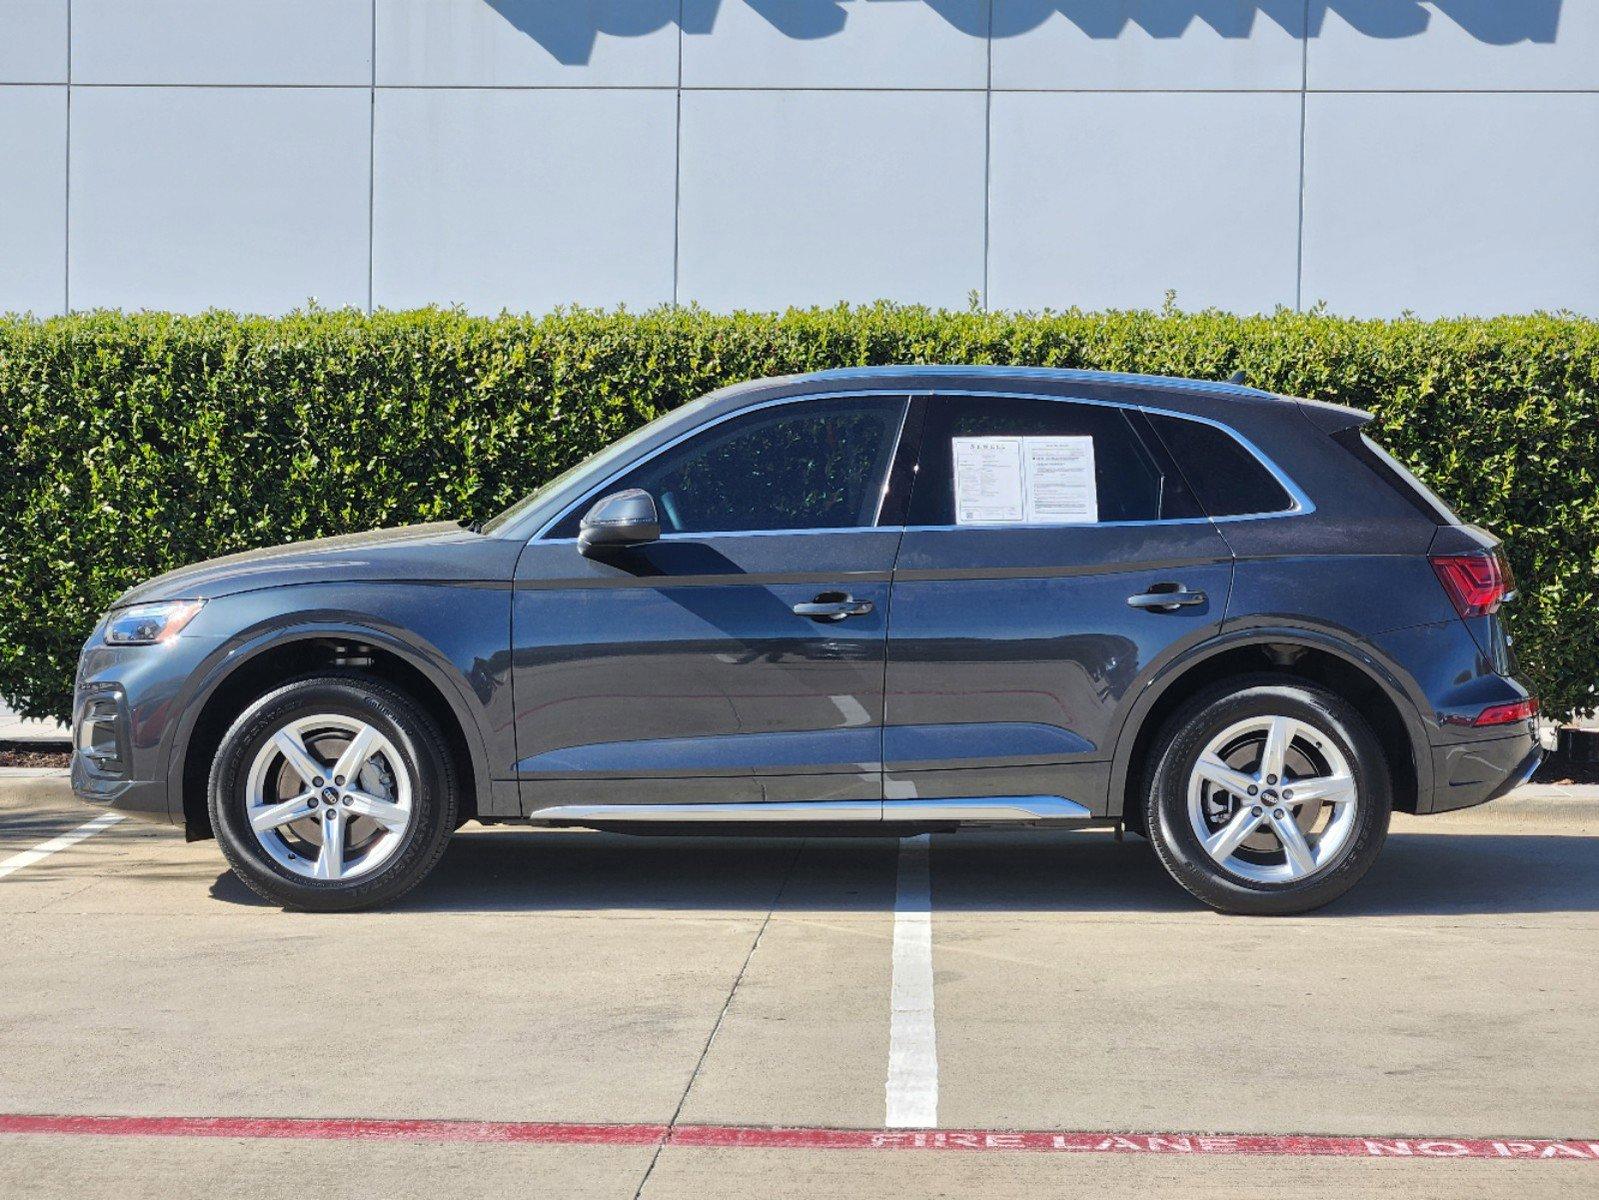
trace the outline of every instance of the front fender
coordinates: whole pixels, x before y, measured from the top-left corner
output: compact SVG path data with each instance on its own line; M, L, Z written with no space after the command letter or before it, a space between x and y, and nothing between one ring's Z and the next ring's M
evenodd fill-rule
M185 823L184 776L190 746L206 706L236 673L264 654L296 643L332 639L362 643L384 650L420 673L445 699L461 731L471 759L478 812L493 812L490 796L493 771L481 713L495 701L500 688L487 664L508 661L508 645L471 657L476 681L470 681L450 654L409 627L370 613L336 609L308 609L262 618L224 640L199 664L174 706L179 716L170 728L165 764L170 810L174 822Z

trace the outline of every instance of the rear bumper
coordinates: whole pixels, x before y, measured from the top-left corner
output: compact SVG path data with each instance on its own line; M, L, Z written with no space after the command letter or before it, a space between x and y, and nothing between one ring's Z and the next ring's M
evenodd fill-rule
M1533 720L1483 727L1474 723L1487 708L1527 700L1532 693L1523 681L1502 671L1509 661L1486 655L1464 620L1454 619L1390 632L1373 641L1395 667L1409 677L1411 699L1426 731L1427 744L1412 743L1417 762L1419 785L1415 811L1425 814L1466 808L1491 801L1528 779L1543 759Z
M1525 782L1541 764L1544 752L1529 721L1524 728L1514 735L1440 745L1432 747L1435 785L1430 800L1420 810L1429 813L1446 812L1482 804L1496 799Z

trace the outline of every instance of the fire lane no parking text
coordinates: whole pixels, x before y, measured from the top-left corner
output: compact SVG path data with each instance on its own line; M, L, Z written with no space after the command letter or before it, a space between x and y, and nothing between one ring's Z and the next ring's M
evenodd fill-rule
M1546 1139L1229 1134L972 1130L888 1130L688 1124L629 1124L382 1119L0 1114L0 1134L59 1136L213 1138L324 1141L455 1142L495 1144L645 1146L659 1144L702 1148L870 1151L1009 1152L1114 1155L1399 1158L1430 1162L1456 1159L1577 1160L1599 1163L1599 1139L1558 1140Z

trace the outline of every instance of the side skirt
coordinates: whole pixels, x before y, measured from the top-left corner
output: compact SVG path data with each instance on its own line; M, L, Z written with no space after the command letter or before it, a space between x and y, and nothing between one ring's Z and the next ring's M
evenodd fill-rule
M593 824L644 823L653 825L690 823L737 824L819 823L872 825L916 823L946 824L957 823L1115 823L1108 818L1095 818L1087 807L1057 795L936 799L899 799L883 801L823 801L705 804L610 804L562 805L537 809L527 819L535 824Z

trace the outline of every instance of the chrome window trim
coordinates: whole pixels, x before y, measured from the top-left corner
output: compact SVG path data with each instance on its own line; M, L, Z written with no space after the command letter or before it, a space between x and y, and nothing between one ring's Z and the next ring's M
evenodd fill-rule
M864 534L868 533L885 534L896 534L902 531L903 526L871 526L827 527L772 530L732 530L693 532L674 532L662 533L656 541L696 541L711 538L727 538ZM543 538L544 544L576 544L579 539L575 537Z
M887 529L918 531L1052 529L1139 527L1239 522L1308 515L1316 511L1315 504L1294 480L1245 435L1223 421L1145 404L1090 398L983 389L940 389L935 392L922 390L903 393L906 403L884 487L889 485L908 416L910 400L919 397L991 397L1089 405L1133 411L1196 422L1216 428L1242 445L1288 494L1292 506L1282 510L1215 517L1177 518L1051 524L979 523L960 525L853 526L830 528L663 533L660 540L700 540L717 537L791 536L877 532ZM882 392L849 391L812 393L775 398L734 410L686 431L616 471L546 523L529 540L557 544L576 543L576 538L550 538L545 535L631 470L644 465L688 439L736 417L779 405L864 396L900 395L890 388Z

